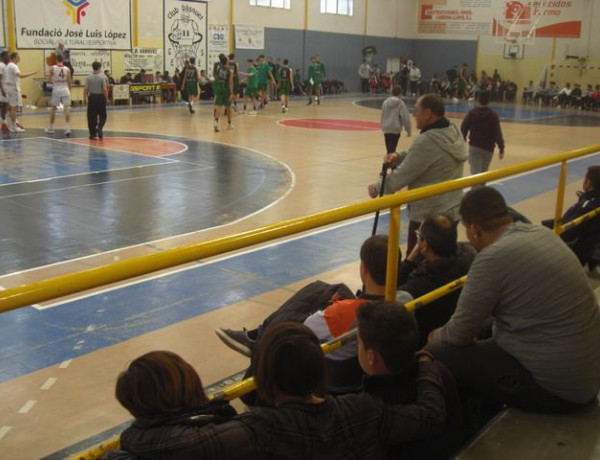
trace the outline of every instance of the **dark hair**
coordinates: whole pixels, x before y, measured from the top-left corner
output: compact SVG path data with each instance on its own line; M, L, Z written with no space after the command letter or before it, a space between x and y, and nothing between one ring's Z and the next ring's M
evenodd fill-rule
M395 96L399 96L402 92L402 86L400 85L394 85L392 88L392 95Z
M421 238L426 241L433 252L441 257L450 257L456 253L457 247L457 228L456 224L452 218L445 214L438 214L436 215L428 216L423 220L420 228Z
M252 370L256 381L258 399L262 405L274 406L277 393L303 398L307 397L313 394L323 394L326 387L326 371L324 357L319 341L315 334L307 327L298 323L284 322L267 329L265 333L257 344L253 358Z
M248 62L250 63L251 61L253 63L254 62L252 58L248 58L247 61Z
M0 58L4 58L8 56L10 58L9 52L7 51L2 51L0 54Z
M218 58L219 58L219 62L224 65L225 64L227 63L227 56L221 53Z
M118 401L136 418L176 413L180 411L199 407L209 402L203 390L200 378L192 366L176 354L168 351L154 351L145 354L132 361L127 369L120 374L117 380L115 393Z
M101 62L97 61L94 61L92 64L92 69L95 71L100 70L102 66ZM128 75L130 75L129 73Z
M195 57L190 57L189 59L189 63L193 65L194 65L196 61Z
M362 245L360 251L360 259L365 265L371 277L376 284L383 286L386 284L387 261L388 241L388 235L374 235L365 240ZM399 257L399 262L401 259L401 251L398 247Z
M231 60L235 59L235 55L236 54L232 53L228 55L228 58Z
M388 370L396 373L411 367L415 362L414 354L417 350L420 336L418 326L414 315L408 312L404 305L397 302L384 302L380 303L368 302L359 307L357 311L358 333L366 349L374 349L381 355Z
M489 104L491 97L490 92L488 91L481 91L478 96L478 101L481 105L485 105Z
M55 56L57 62L64 62L64 59L62 54L57 54L56 57Z
M284 65L288 65L289 64L289 60L287 59L283 59L283 63Z
M585 177L590 181L595 191L600 191L600 166L596 165L588 167Z
M459 213L463 222L469 224L475 223L481 226L483 230L489 231L501 226L513 220L509 215L506 203L502 195L494 188L487 186L484 186L472 189L463 196L460 206Z
M443 100L440 95L433 93L429 93L424 95L420 98L421 108L423 111L429 109L432 113L438 117L443 117L445 114L445 108Z
M13 60L20 55L19 54L18 52L14 52L10 54L11 61L12 60Z

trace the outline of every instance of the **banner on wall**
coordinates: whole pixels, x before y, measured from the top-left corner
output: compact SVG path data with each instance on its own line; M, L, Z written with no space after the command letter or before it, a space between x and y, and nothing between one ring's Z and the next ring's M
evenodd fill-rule
M264 49L264 27L236 25L235 28L235 47L238 49Z
M532 35L539 37L572 38L579 38L581 33L581 20L585 15L585 2L574 0L524 0L520 1L504 0L419 0L418 9L418 33L427 33L481 35L488 35L505 36L509 30L521 37Z
M97 61L102 63L102 68L103 70L112 68L111 51L105 50L72 50L70 54L71 64L73 67L75 76L80 75L87 75L92 73L92 64ZM44 64L53 52L54 51L49 50L44 50Z
M6 46L5 32L4 15L5 8L4 4L4 0L0 0L0 10L2 13L2 17L0 20L0 48L5 48Z
M158 71L163 72L164 59L162 49L146 48L138 48L124 53L124 73L129 73L136 74L143 68L147 74L154 74Z
M218 61L218 57L220 53L227 55L229 54L229 25L208 25L208 64L211 69L214 65L214 63Z
M98 49L127 50L131 49L131 9L129 0L51 0L37 1L32 9L32 0L14 0L15 12L15 27L17 47L21 49L55 49L60 41L64 42L68 49Z
M207 70L207 35L208 31L207 4L203 2L184 0L164 0L164 68L173 76L175 68L182 69L185 61L192 57L196 58L196 66L201 70Z

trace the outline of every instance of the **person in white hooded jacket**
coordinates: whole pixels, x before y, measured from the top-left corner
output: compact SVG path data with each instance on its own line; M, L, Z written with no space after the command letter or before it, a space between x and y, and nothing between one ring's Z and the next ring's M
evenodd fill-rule
M402 128L404 128L410 138L411 134L411 126L410 115L406 106L400 95L402 92L402 88L399 84L392 87L392 95L385 100L382 107L380 126L385 138L386 150L388 154L395 152L401 135Z
M468 157L463 138L458 128L446 119L444 103L438 94L425 94L418 99L413 114L417 127L421 132L407 152L387 154L385 161L396 168L386 178L384 193L393 193L405 187L412 189L456 179L462 177L464 164ZM426 215L442 213L447 214L454 219L458 219L458 210L463 193L459 190L416 201L408 204L409 225L408 230L407 253L410 253L416 242L415 232ZM368 186L369 195L373 198L378 196L381 186L381 179L376 183Z

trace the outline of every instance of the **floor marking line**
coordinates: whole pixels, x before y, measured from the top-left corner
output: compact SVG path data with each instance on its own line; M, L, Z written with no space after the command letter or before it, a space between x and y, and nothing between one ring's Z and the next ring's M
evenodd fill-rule
M0 440L5 437L12 428L12 426L2 426L0 429Z
M151 158L155 159L160 157L150 155L141 153L137 153L110 147L92 145L90 144L89 146L94 148L98 147L102 149L121 153L125 153L131 155L137 155L142 156L146 158ZM73 146L80 146L87 147L88 144L82 144L77 142L73 142L69 140L48 138L53 141L62 143L67 144ZM165 158L166 162L177 162L178 160L173 159L169 158Z
M27 414L33 407L37 402L36 400L28 400L24 405L18 412L20 414Z
M1 275L0 279L14 276L73 262L78 262L84 260L109 254L114 252L128 250L144 246L153 246L160 242L164 242L178 238L182 238L192 235L199 235L208 231L214 230L237 224L258 214L276 205L286 198L294 189L296 185L296 176L291 167L282 161L266 153L253 149L229 143L217 141L205 141L237 148L243 150L247 150L266 157L283 166L289 172L291 179L291 183L288 189L277 199L271 203L245 216L227 223L211 227L204 229L166 237L142 243L113 249L100 253L84 256L66 261L62 261L37 267ZM146 132L141 134L151 134ZM171 136L166 133L165 136ZM158 135L164 135L159 133Z
M52 378L48 378L44 384L39 388L42 390L49 390L54 384L57 380L57 378L51 377Z
M69 367L73 360L71 359L64 361L58 366L60 369L64 369Z

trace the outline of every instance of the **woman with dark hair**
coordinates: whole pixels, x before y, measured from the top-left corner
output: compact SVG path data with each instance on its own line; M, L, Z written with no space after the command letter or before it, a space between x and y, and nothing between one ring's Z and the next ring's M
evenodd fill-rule
M135 418L131 425L121 434L121 447L125 452L112 453L109 459L123 459L139 457L148 458L187 458L196 443L196 433L204 427L213 424L219 424L229 420L237 413L226 401L210 401L204 393L200 378L192 366L175 353L164 351L153 351L141 356L133 361L118 377L116 387L116 398Z

